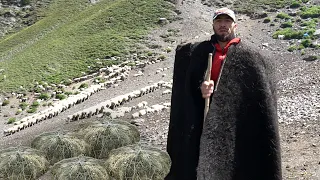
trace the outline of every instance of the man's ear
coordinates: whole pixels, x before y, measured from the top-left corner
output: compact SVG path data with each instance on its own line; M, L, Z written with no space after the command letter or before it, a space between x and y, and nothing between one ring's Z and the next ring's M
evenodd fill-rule
M237 29L238 25L236 22L234 25L234 29Z

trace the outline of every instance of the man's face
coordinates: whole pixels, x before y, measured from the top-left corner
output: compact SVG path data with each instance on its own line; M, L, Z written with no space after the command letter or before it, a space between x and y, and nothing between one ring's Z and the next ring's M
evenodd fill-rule
M224 42L232 40L235 36L235 30L237 26L235 22L227 15L221 14L223 15L219 15L214 21L213 19L213 29L219 41Z

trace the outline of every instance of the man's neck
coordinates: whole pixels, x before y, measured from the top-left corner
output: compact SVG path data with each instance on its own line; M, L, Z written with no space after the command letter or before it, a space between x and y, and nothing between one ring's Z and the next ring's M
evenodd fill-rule
M225 47L228 43L229 41L224 42L218 41L219 44L222 49L225 48Z

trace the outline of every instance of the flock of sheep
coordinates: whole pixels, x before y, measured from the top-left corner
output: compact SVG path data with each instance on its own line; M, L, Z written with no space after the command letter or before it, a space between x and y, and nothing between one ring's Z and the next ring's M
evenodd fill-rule
M50 119L56 116L75 105L83 102L89 98L90 96L99 91L105 89L122 81L128 77L132 67L127 65L130 62L124 62L118 66L114 65L109 67L99 69L99 72L89 75L74 79L73 82L79 82L93 78L105 73L104 79L108 81L98 84L94 84L87 88L82 90L79 94L75 95L71 95L66 99L61 100L54 103L52 107L36 113L32 115L15 122L14 126L4 130L4 135L7 136L15 133L28 127L30 127L40 122L45 120ZM89 108L80 111L68 116L67 121L68 122L91 117L100 113L106 114L112 118L116 118L123 117L125 112L126 113L130 112L134 109L139 108L146 107L146 102L139 103L137 106L119 109L115 112L114 109L125 103L161 88L166 88L171 89L172 85L172 81L168 82L161 81L145 87L123 95L118 96L104 102L98 104ZM165 103L161 105L154 105L133 114L132 113L132 118L136 118L144 115L148 113L157 112L170 107L170 103ZM156 73L163 71L165 69L158 69ZM167 94L171 92L167 90L162 93ZM157 63L154 61L152 62L145 62L149 64Z

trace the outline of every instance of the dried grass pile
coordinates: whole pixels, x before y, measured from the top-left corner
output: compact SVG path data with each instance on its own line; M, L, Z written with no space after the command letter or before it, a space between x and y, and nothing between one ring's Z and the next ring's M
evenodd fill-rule
M171 161L169 155L165 152L159 149L151 147L135 144L136 145L131 145L112 150L106 162L107 169L110 176L118 180L163 180L169 172L171 165Z
M114 149L124 146L136 143L136 142L140 141L140 134L136 127L127 122L119 120L111 120L106 119L102 120L93 122L82 128L78 131L78 135L83 138L84 138L86 142L90 145L91 151L90 156L99 159L108 157L109 152Z
M109 180L110 178L101 160L95 159L90 157L80 156L79 157L69 158L70 159L65 159L57 163L52 167L50 172L53 176L53 179L58 180Z
M40 151L33 149L25 147L21 147L19 148L15 147L6 149L0 151L0 179L19 180L32 180L37 178L45 173L49 167L49 163L45 157Z
M83 140L71 135L71 134L60 132L56 131L58 132L54 132L44 133L38 136L32 141L31 146L33 148L43 151L47 159L49 160L50 164L53 164L63 159L74 157L81 155L85 155L90 152L89 147L89 145Z

